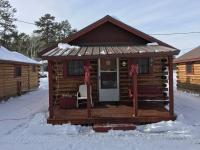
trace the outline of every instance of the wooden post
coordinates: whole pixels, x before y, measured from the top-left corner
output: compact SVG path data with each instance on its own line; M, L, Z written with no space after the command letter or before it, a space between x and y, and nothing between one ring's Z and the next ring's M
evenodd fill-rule
M173 85L173 61L172 63L173 59L172 56L168 56L168 71L169 85L169 112L170 116L173 116L174 114L174 100Z
M53 118L53 81L52 76L53 72L52 69L53 65L52 67L52 61L48 61L48 71L49 85L49 118Z
M137 87L138 89L137 84L137 72L138 68L136 64L132 64L131 66L131 70L130 73L132 77L132 86L133 90L132 88L133 96L132 95L133 104L133 115L136 116L137 116L138 110L138 92Z
M87 114L89 119L91 116L91 99L90 94L91 96L91 92L90 89L91 91L90 85L91 87L90 83L91 85L90 78L90 65L89 60L84 68L85 72L85 79L84 79L87 86Z

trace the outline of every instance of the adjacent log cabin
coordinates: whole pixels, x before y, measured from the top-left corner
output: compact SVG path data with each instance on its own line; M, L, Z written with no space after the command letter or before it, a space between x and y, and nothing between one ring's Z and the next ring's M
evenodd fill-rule
M179 57L180 58L175 59L174 63L177 64L177 88L181 90L187 91L195 93L200 93L200 46L196 47L198 48L195 48L187 53Z
M0 100L10 98L8 97L20 95L24 92L26 92L35 89L39 86L39 63L21 54L16 52L12 52L8 50L2 46L0 46Z
M48 123L59 124L71 122L73 124L87 124L110 123L148 123L166 120L174 120L176 117L173 106L173 80L172 61L173 55L177 55L180 51L175 48L138 30L127 25L120 21L115 19L110 16L105 17L88 26L62 41L62 43L66 43L77 46L60 47L56 45L40 52L41 57L48 60L49 80L49 114ZM79 88L83 84L87 85L86 105L81 107L76 108L77 99ZM169 104L169 110L164 107L167 104ZM167 88L167 83L169 83L169 88Z

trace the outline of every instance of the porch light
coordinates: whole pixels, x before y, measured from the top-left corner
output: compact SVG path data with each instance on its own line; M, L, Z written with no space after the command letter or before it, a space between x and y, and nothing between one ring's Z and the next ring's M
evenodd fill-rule
M127 66L127 62L126 61L122 61L121 65L123 66L121 67L126 67Z

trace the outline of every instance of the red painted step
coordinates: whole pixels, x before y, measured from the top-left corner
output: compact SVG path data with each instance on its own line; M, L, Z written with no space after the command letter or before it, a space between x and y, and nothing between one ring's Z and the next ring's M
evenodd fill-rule
M110 130L124 130L122 131L132 130L136 129L136 126L133 124L94 124L93 126L93 130L96 132L108 132Z

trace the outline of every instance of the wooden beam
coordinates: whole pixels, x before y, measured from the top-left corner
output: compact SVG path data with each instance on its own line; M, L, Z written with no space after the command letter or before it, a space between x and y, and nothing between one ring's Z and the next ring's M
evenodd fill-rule
M85 75L85 79L84 79L87 86L87 115L89 119L91 116L91 96L90 98L91 92L91 88L90 73L90 61L87 61L86 65L84 67Z
M174 100L173 85L173 60L172 56L168 56L168 69L169 83L169 112L170 116L173 116L174 114Z
M133 116L137 116L138 112L138 92L137 77L138 68L137 64L132 64L131 67L130 74L132 78L132 88L133 88L132 90L133 94L132 98L133 102Z
M53 65L52 67L53 64L52 61L48 61L48 71L49 75L48 73L49 83L49 118L51 118L52 120L53 116L53 81L52 76L53 72L52 69Z

